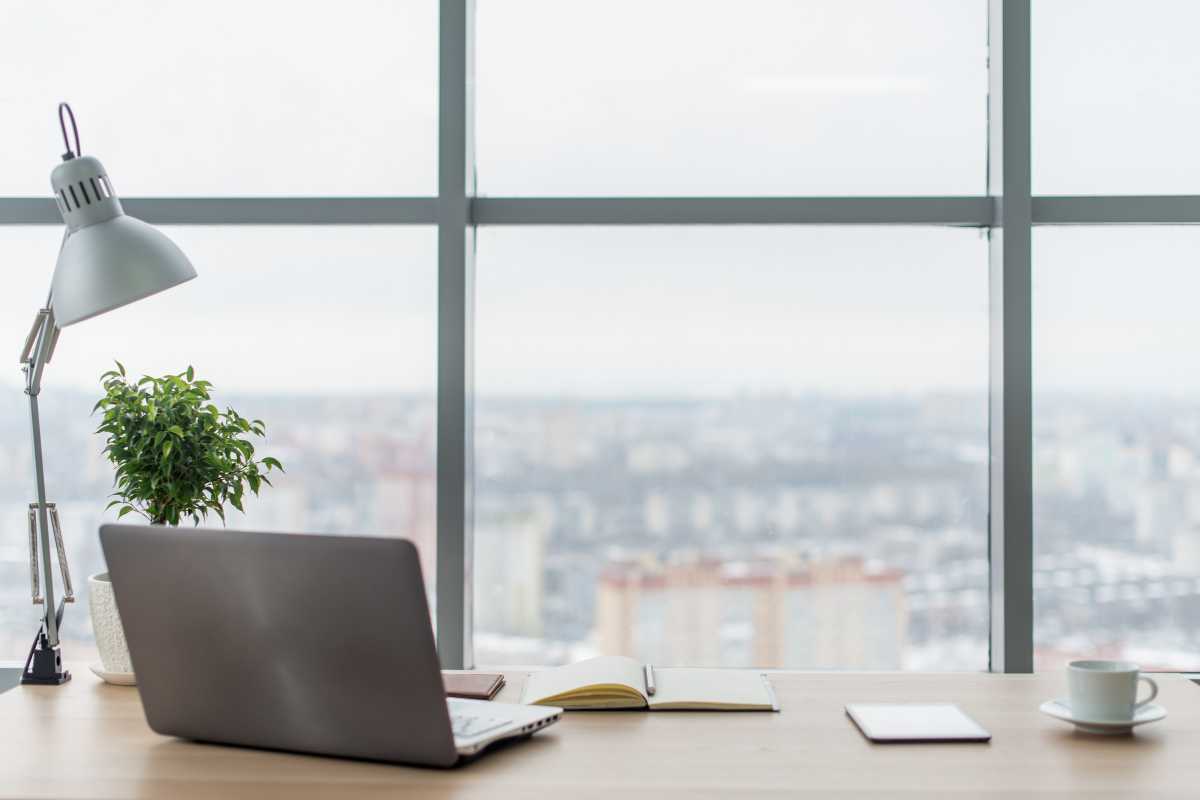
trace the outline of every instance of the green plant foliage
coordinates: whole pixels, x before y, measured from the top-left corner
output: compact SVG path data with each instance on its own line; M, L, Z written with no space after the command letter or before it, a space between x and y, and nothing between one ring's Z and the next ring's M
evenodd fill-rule
M178 525L186 517L198 525L212 511L224 522L226 503L241 511L246 487L257 496L262 485L272 485L267 473L283 469L279 461L269 456L256 460L251 437L265 435L265 424L260 420L246 420L230 407L221 412L210 399L211 382L196 379L191 365L185 372L161 377L144 376L135 383L128 382L124 366L116 361L116 369L104 373L100 378L105 394L95 405L93 414L103 412L103 420L96 433L108 434L103 454L116 466L112 507L119 506L118 518L136 512L154 524Z

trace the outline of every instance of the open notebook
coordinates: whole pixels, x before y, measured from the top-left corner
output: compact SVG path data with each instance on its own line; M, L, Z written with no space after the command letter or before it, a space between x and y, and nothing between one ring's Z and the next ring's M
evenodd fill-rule
M646 665L625 657L604 656L586 660L570 665L533 672L526 681L522 695L522 703L558 706L567 709L727 710L734 711L779 711L772 687L764 674L748 670L685 668L652 668L655 690L652 695L647 692Z

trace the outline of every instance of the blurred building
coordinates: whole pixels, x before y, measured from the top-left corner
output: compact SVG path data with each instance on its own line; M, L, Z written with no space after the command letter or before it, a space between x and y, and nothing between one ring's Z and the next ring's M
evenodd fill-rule
M436 578L436 504L434 475L427 469L420 466L409 469L395 467L381 474L373 482L372 521L371 530L361 532L376 535L401 537L411 540L419 551L422 572L427 586L432 586Z
M307 532L308 510L308 498L303 486L283 486L265 487L257 497L251 497L244 500L245 514L235 523L250 530L260 530L284 532ZM219 525L219 519L213 517L206 521L207 525ZM227 514L232 527L235 519ZM277 475L271 479L280 483Z
M510 637L542 637L544 633L543 608L546 598L544 587L546 541L550 530L544 515L531 513L477 522L475 530L475 623L478 629Z
M602 653L632 655L662 664L702 664L718 666L784 666L800 669L898 669L903 665L908 617L903 574L897 570L868 568L861 559L850 558L811 562L783 558L748 561L730 561L696 556L663 563L653 558L612 563L602 572L598 586L596 629Z

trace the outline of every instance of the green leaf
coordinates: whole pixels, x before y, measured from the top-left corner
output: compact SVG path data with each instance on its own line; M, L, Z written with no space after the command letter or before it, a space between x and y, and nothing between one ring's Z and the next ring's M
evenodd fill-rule
M255 450L249 436L265 436L265 424L260 420L249 421L227 405L224 411L208 397L209 381L198 380L193 365L181 373L141 377L135 383L129 382L120 364L101 378L104 394L92 410L104 417L96 432L105 437L101 452L115 467L112 495L105 511L119 506L119 514L137 513L158 524L178 524L182 520L203 521L212 511L225 521L226 506L242 509L245 490L259 495L263 485L272 485L265 472L283 468L276 458L254 461Z
M134 512L135 509L132 506L126 505L121 508L117 516L118 520L129 513Z

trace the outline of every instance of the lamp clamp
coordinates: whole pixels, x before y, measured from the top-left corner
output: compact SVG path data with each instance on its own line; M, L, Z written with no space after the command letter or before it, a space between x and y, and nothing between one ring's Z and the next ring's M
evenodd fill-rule
M33 642L22 673L21 684L28 685L62 685L71 679L71 673L63 668L61 646L50 646L44 623ZM61 625L64 604L60 603L56 615L57 624Z

